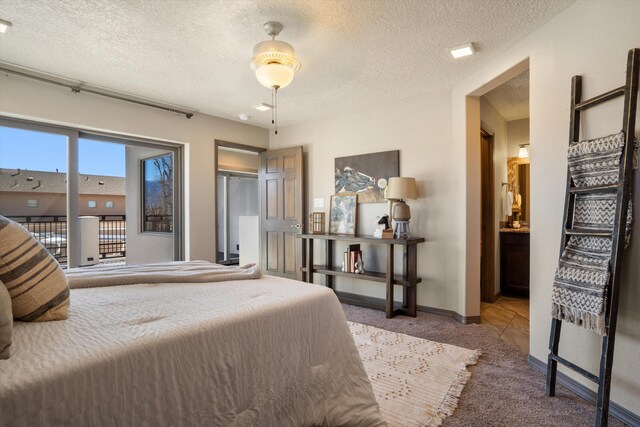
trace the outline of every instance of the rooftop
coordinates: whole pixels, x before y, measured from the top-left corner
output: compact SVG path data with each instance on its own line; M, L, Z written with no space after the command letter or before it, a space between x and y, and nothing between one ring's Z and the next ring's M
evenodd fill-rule
M67 174L63 172L51 172L0 168L0 192L59 193L66 193ZM79 189L79 194L112 195L126 196L126 178L122 177L80 174Z

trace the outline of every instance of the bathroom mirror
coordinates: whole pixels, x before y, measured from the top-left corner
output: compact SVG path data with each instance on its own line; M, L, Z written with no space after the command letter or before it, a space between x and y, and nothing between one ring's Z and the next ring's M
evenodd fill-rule
M510 157L507 162L508 164L508 177L509 191L511 191L515 194L520 194L522 200L521 207L520 222L530 223L530 165L529 158Z
M529 222L530 214L530 195L529 197L530 190L529 186L530 164L526 163L527 164L519 164L517 168L517 185L518 185L522 200L521 209L521 214L520 219L524 222Z

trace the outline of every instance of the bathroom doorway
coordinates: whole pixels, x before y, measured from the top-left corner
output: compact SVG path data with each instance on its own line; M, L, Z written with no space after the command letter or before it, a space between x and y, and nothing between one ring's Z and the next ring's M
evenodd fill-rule
M530 204L529 154L530 150L529 129L529 71L526 70L480 97L480 113L482 132L480 140L480 155L482 179L481 208L481 322L491 328L502 339L525 353L529 352L529 245L531 229Z

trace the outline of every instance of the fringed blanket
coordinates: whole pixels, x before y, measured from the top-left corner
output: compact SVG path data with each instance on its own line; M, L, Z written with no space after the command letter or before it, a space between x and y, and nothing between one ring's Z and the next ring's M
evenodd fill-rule
M125 266L105 266L86 268L77 268L65 270L71 288L82 288L123 285L157 283L201 283L237 280L257 279L261 277L261 272L258 266L252 264L244 266L225 266L204 261L193 261L187 262L178 261L172 262Z
M584 327L602 335L606 335L605 318L604 314L607 301L607 290L610 274L610 261L612 245L612 237L589 237L571 236L560 258L553 285L552 304L552 316ZM574 184L578 187L613 184L619 181L619 170L624 144L624 132L602 138L582 141L570 144L568 156L569 168ZM616 201L616 193L601 194L588 194L576 196L573 222L575 228L613 231ZM627 215L626 244L629 244L632 216L632 207L630 203Z

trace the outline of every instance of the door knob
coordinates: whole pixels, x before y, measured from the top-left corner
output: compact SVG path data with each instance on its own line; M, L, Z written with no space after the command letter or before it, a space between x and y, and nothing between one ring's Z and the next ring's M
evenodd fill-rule
M289 226L292 228L296 228L299 229L301 228L301 224L297 224Z

